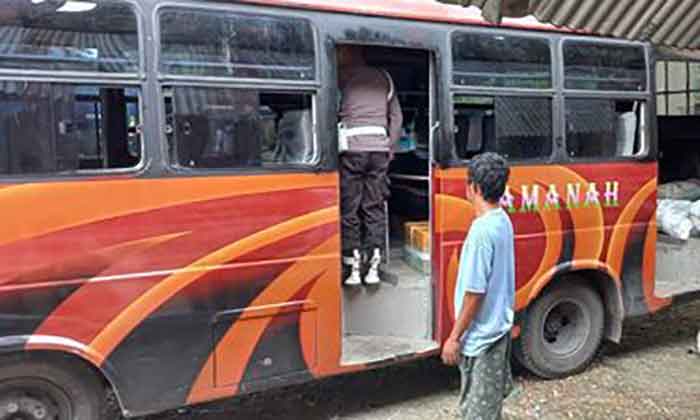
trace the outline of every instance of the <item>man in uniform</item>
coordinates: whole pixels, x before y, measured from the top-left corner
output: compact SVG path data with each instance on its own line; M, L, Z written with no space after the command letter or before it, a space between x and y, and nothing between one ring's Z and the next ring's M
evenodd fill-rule
M364 279L365 284L379 284L379 267L385 257L381 254L384 248L386 231L386 219L384 203L389 193L387 174L389 163L393 157L393 149L400 136L403 122L402 113L393 82L387 71L366 65L363 47L353 46L340 46L338 51L339 79L341 98L339 114L339 125L342 231L343 245L344 281L345 285L359 285L362 281L362 264L367 261L369 266Z

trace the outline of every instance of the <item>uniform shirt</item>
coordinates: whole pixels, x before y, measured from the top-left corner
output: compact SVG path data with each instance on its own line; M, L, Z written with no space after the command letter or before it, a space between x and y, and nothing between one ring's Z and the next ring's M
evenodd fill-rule
M454 303L456 315L461 311L465 293L469 292L483 295L481 306L471 324L461 339L463 354L468 357L478 356L512 329L514 318L514 298L515 280L513 227L507 214L501 207L489 211L474 221L462 249Z
M401 108L396 93L389 101L390 83L386 75L381 69L365 66L353 66L343 70L343 82L341 86L342 96L339 114L340 121L348 128L367 126L377 126L386 128L389 136L370 135L366 136L354 136L349 138L348 145L350 151L389 151L398 140L401 134L403 120Z

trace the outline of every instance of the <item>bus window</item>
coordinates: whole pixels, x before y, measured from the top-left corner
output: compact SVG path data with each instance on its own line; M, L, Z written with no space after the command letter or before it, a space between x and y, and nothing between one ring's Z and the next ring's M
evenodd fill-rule
M619 100L603 98L589 98L587 99L568 99L565 106L566 118L567 151L570 156L576 158L603 158L632 157L640 155L644 151L646 131L645 126L645 102L637 100Z
M452 38L454 84L458 85L480 87L495 87L548 89L552 87L550 43L547 39L527 37L520 37L498 34L487 34L456 32Z
M165 107L169 112L167 119L171 127L166 128L171 149L171 159L173 164L181 167L211 169L225 169L267 167L286 165L314 165L317 160L317 146L314 131L312 106L313 98L309 93L280 93L246 89L185 87L177 86L166 89Z
M483 96L455 95L454 100L455 144L456 155L461 159L468 159L477 154L487 152L496 152L512 160L546 159L552 155L552 100L548 98L536 98L501 96L491 97Z
M272 16L185 10L165 10L160 16L161 36L161 48L160 71L166 74L193 76L208 76L232 78L259 79L313 80L315 76L315 45L313 31L310 23L304 19Z
M18 175L46 174L90 170L119 169L135 167L141 160L140 113L138 89L117 87L21 82L0 82L0 174Z
M565 41L564 49L565 88L581 90L626 91L645 91L647 87L647 77L645 53L642 46L593 43L589 41Z
M137 18L130 5L122 1L99 2L94 0L77 2L63 1L27 1L20 2L14 1L7 4L3 3L0 15L0 67L7 69L55 71L78 71L120 73L134 73L138 71L139 61Z

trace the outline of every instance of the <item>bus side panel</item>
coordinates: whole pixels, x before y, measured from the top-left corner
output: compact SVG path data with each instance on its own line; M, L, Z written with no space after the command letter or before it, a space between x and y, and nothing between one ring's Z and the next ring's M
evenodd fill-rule
M603 256L605 264L620 280L623 290L623 299L626 316L635 316L655 312L671 304L672 300L658 297L655 293L656 248L657 230L656 218L658 165L655 161L647 163L627 163L571 166L572 169L588 179L615 179L621 186L618 206L608 209L604 212L606 231L606 243Z
M3 341L23 342L26 349L56 348L55 343L75 343L73 350L111 373L121 399L131 413L153 412L186 404L193 390L212 389L217 385L229 385L228 395L239 390L232 385L288 374L307 377L336 367L340 358L339 248L337 176L333 174L304 174L135 180L117 180L10 185L0 189L0 208L5 220L14 220L0 239L0 311L3 315L0 327ZM245 328L237 328L238 318L246 320Z
M653 246L655 239L655 206L656 167L654 163L636 163L613 163L564 166L516 166L512 168L508 191L501 204L509 211L516 232L516 311L523 311L556 274L585 269L599 270L608 273L621 286L627 314L636 314L659 308L659 303L653 295ZM438 337L444 340L449 333L455 316L453 307L454 293L461 248L474 216L473 210L465 197L466 168L438 170L435 201L436 258L439 269L438 288Z

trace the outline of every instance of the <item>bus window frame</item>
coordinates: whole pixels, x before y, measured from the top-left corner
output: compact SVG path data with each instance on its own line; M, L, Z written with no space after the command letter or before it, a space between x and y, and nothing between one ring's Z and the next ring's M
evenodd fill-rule
M301 85L320 84L320 42L319 29L313 20L301 13L288 12L285 10L281 11L275 8L270 8L232 4L195 3L191 2L177 3L170 1L165 1L160 3L155 7L153 25L154 44L156 47L154 59L154 64L159 81L165 78L172 79L218 81L237 81L241 82L258 83L276 82ZM264 15L272 17L292 18L307 22L312 31L314 50L314 77L306 80L270 78L248 78L219 76L181 75L163 73L160 67L162 46L162 38L160 20L162 14L169 10L212 12L218 12L232 14Z
M561 147L563 154L561 163L574 164L632 162L643 162L653 160L657 151L656 117L655 72L653 67L655 63L651 53L651 48L648 43L590 36L575 36L565 35L559 37L557 51L559 64L557 69L560 82L561 106L560 122L562 129L561 135L562 141ZM599 99L622 100L635 100L645 103L646 130L644 143L640 152L632 156L598 157L573 157L568 154L566 126L566 99ZM565 89L565 80L564 49L568 41L581 41L596 44L618 45L627 46L631 45L642 47L646 65L646 89L642 91L628 91Z
M127 4L132 10L137 21L138 54L139 60L137 73L121 73L91 72L70 70L56 71L34 70L0 68L0 82L5 81L58 84L135 88L139 90L139 106L141 133L141 159L135 166L125 168L88 169L47 173L23 174L0 174L0 183L34 183L62 181L78 181L88 179L101 179L113 177L140 177L150 170L153 157L149 154L148 137L148 124L146 120L146 104L149 100L147 70L148 66L146 50L147 46L145 41L148 34L146 24L146 14L140 1L134 0L120 0L116 3Z
M555 61L556 57L554 53L555 47L554 43L555 37L544 35L539 33L525 32L520 30L502 29L490 29L466 27L467 28L454 28L449 31L448 40L450 69L449 74L450 78L449 83L452 89L456 88L479 89L487 89L521 91L546 91L555 90L556 86L556 81L555 72L556 74ZM516 38L539 40L545 40L549 46L550 54L550 88L518 88L493 86L481 87L477 86L456 84L454 81L455 73L454 51L453 42L455 35L461 33L479 35L492 35Z
M249 84L214 83L183 81L178 80L160 84L159 89L159 102L164 102L164 89L175 87L206 88L216 88L236 90L254 90L260 93L299 94L311 96L312 131L313 129L314 151L313 160L309 163L283 163L279 164L244 167L245 166L226 168L193 168L184 166L175 161L171 160L168 149L169 145L165 126L160 127L163 138L165 150L163 151L166 162L167 168L181 174L209 174L213 175L235 173L258 174L281 172L317 172L323 160L323 155L318 130L318 90L306 88L293 88L279 86L271 87L261 87L261 85ZM163 109L163 124L167 123L164 104L160 104Z
M599 38L588 36L575 36L566 35L560 36L558 49L559 57L559 69L562 82L561 89L566 92L589 92L623 94L643 94L649 92L651 83L650 76L650 57L649 50L644 42L638 41L631 41L608 38ZM590 89L568 89L565 84L566 80L566 71L564 51L568 42L579 42L588 43L594 45L641 47L644 54L645 64L645 71L646 77L645 90L612 90Z
M146 29L144 19L145 13L139 1L135 0L108 0L107 3L112 3L123 4L130 7L136 19L137 28L138 50L138 68L137 72L114 73L106 72L99 72L68 70L62 70L10 69L0 67L0 78L3 79L17 75L22 75L27 77L34 76L45 76L47 80L55 78L58 76L70 79L90 79L94 78L100 80L120 81L123 79L132 79L137 78L142 81L146 81L146 55L145 50L146 46L145 39Z
M0 76L0 82L7 81L37 83L75 85L118 88L136 88L139 92L139 108L141 133L140 138L141 158L136 165L126 168L84 169L43 173L11 174L0 174L0 183L44 182L62 180L78 180L86 178L98 178L120 176L139 176L148 170L150 165L150 159L147 155L147 151L145 127L145 103L147 99L145 84L141 81L130 80L53 78L17 76Z
M458 157L455 148L454 126L455 128L454 109L455 104L454 97L458 95L485 96L495 97L500 96L546 98L550 98L552 106L552 131L551 135L552 151L550 155L531 159L517 159L509 160L510 165L519 166L541 165L555 162L561 148L557 140L560 136L561 127L559 125L560 102L558 98L560 91L558 87L561 82L556 64L558 57L557 44L559 36L550 34L534 33L516 29L502 29L466 27L462 28L452 28L447 34L447 47L448 83L442 85L448 87L449 115L447 119L447 134L439 147L447 147L446 160L438 163L445 167L466 167L469 160ZM497 35L546 40L550 49L550 63L551 87L546 89L494 87L482 87L459 85L454 83L454 62L452 41L455 32L493 35Z
M236 175L259 175L279 173L316 173L328 168L327 155L319 133L320 109L318 102L323 90L321 79L321 55L322 51L318 25L305 14L284 9L251 5L198 3L165 1L156 5L152 14L153 36L153 43L155 50L153 65L155 69L157 87L156 91L159 120L158 126L160 143L165 169L175 175L199 176ZM167 122L164 100L164 88L175 86L257 90L261 92L310 94L312 101L312 115L315 150L314 155L314 162L306 164L282 164L271 166L219 168L192 168L184 167L171 160L166 129ZM314 78L307 80L244 78L209 76L175 75L162 73L160 65L162 47L160 17L164 10L171 10L228 12L229 14L242 13L301 19L309 23L312 30L314 47Z

